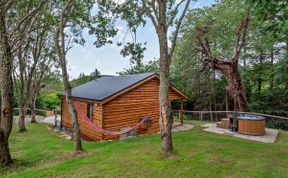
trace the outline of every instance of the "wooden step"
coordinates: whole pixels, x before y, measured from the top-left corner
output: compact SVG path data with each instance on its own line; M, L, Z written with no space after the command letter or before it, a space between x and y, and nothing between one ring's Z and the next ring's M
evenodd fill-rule
M222 121L221 122L217 122L217 127L219 128L223 128L228 129L229 127L230 122L229 119L224 118L220 120Z
M216 126L218 127L216 128L222 128L222 122L217 122Z

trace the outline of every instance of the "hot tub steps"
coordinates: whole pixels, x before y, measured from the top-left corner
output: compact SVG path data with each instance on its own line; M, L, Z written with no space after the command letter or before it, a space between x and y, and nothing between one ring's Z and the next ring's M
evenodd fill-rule
M221 122L217 122L217 127L220 128L228 129L229 127L229 123L230 125L229 120L230 119L224 118L220 120L222 121Z

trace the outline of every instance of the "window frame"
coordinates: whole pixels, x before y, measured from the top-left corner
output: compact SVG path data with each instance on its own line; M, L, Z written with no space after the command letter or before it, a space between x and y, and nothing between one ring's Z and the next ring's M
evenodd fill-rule
M93 118L93 113L94 107L94 103L89 103L88 101L87 106L87 111L86 115L92 122Z

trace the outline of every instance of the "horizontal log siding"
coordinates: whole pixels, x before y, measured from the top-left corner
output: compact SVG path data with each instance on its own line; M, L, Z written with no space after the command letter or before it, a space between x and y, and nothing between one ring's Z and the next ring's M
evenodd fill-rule
M150 112L152 112L152 126L147 129L137 128L137 135L142 134L146 134L155 133L159 132L159 78L154 78L139 86L121 95L110 101L103 106L103 118L104 116L103 124L103 128L107 130L118 131L122 128L131 127L139 122L139 118L146 115ZM175 90L169 89L169 100L184 99L181 95L174 91ZM119 139L119 135L103 135L103 139L106 140L115 139Z
M77 114L77 116L80 126L80 132L81 136L87 140L102 140L102 134L86 123L82 117L80 117L80 114ZM71 129L72 127L70 115L68 111L67 104L65 98L62 98L63 105L62 106L62 125L63 127ZM93 121L98 127L102 128L102 107L95 104L94 103L93 112ZM90 101L86 101L82 99L81 100L73 99L73 101L77 103L78 107L82 110L83 113L87 114L87 104L92 102Z

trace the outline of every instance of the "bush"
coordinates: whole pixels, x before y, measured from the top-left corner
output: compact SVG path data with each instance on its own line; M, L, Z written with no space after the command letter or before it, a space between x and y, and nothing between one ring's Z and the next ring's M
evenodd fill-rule
M55 108L56 106L60 106L61 102L61 100L57 95L57 93L51 93L49 94L43 94L38 96L36 102L36 108L39 109L44 109L51 110Z

